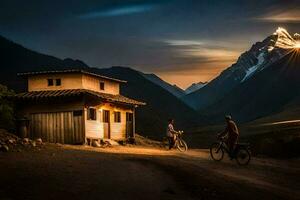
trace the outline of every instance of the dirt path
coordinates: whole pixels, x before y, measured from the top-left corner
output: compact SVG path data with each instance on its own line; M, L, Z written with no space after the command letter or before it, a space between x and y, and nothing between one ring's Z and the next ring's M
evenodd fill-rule
M176 151L166 151L158 149L135 147L118 147L103 149L98 149L89 147L48 145L40 151L12 152L0 155L0 199L108 199L190 199L300 199L300 159L282 161L267 159L255 158L248 167L240 167L233 161L215 162L210 159L207 150L191 150L186 153L180 153Z

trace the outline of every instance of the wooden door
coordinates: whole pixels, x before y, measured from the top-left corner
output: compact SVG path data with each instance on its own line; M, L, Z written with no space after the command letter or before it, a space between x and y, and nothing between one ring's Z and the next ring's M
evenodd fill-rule
M104 138L109 139L110 139L110 111L106 110L103 110L103 122L104 134Z
M126 137L128 138L133 137L133 113L128 113L127 111L126 116Z

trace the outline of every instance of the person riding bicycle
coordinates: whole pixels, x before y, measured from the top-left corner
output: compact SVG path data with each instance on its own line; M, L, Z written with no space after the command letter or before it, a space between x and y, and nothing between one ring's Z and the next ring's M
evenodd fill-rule
M179 133L178 132L174 130L174 119L170 119L169 118L168 123L166 134L168 138L169 144L169 150L172 149L175 144L175 135Z
M239 135L239 131L237 126L235 122L233 121L231 116L230 115L226 115L225 118L227 125L224 131L218 135L218 138L223 137L226 135L228 136L227 139L227 143L229 150L231 158L232 157L234 156L234 152L236 145L238 141Z

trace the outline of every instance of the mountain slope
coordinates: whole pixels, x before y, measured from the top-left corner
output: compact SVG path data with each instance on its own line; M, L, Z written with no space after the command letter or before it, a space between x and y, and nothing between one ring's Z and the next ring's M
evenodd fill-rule
M0 35L0 61L2 69L1 68L0 83L4 84L18 91L23 90L26 88L24 80L20 79L15 75L19 72L28 71L42 70L40 69L46 70L50 70L60 68L58 69L77 68L87 68L87 65L81 61L68 58L63 60L52 56L41 54L37 52L27 49L20 45L8 40Z
M184 102L185 102L192 107L197 110L201 110L219 101L228 93L234 88L246 81L256 73L266 68L281 58L287 53L289 48L293 47L296 43L295 39L285 30L279 27L276 32L261 42L258 42L251 47L249 51L247 51L240 56L235 64L225 70L216 78L210 82L203 88L194 92L183 97Z
M180 98L186 94L185 91L175 85L172 85L164 81L160 78L154 74L148 74L142 73L143 76L147 79L160 86L168 91L175 96L179 98Z
M17 72L50 70L61 69L70 69L79 68L96 73L102 74L122 79L127 80L128 84L121 84L121 90L122 94L129 97L145 101L147 105L137 109L137 131L142 134L148 136L155 136L161 138L161 136L165 134L165 128L168 118L172 118L176 119L179 128L185 128L187 124L189 126L198 120L197 113L195 112L168 91L162 87L145 78L142 73L129 68L115 67L105 69L91 68L89 67L81 61L69 59L60 59L29 50L2 37L0 37L0 64L2 68L0 75L0 84L4 84L17 91L23 90L27 88L26 80L16 76Z
M204 87L207 83L208 82L201 82L197 83L194 83L187 88L185 89L185 93L188 94L192 93Z
M239 85L233 89L221 100L203 110L207 114L211 116L215 119L221 119L227 113L231 114L240 121L249 121L266 116L284 111L289 107L288 105L292 104L293 108L300 107L300 101L296 101L300 99L300 49L295 49L290 51L287 55L258 73L247 81Z

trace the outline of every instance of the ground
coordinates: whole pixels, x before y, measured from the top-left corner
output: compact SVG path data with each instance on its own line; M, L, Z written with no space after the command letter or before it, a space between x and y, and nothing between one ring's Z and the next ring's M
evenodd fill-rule
M163 149L133 146L129 147L119 146L105 149L80 146L46 144L43 148L13 152L0 153L0 199L119 199L173 199L282 199L300 199L300 159L278 160L263 158L253 158L249 166L243 167L237 165L235 161L225 160L221 162L212 161L207 150L190 150L184 154L175 150L169 151Z

